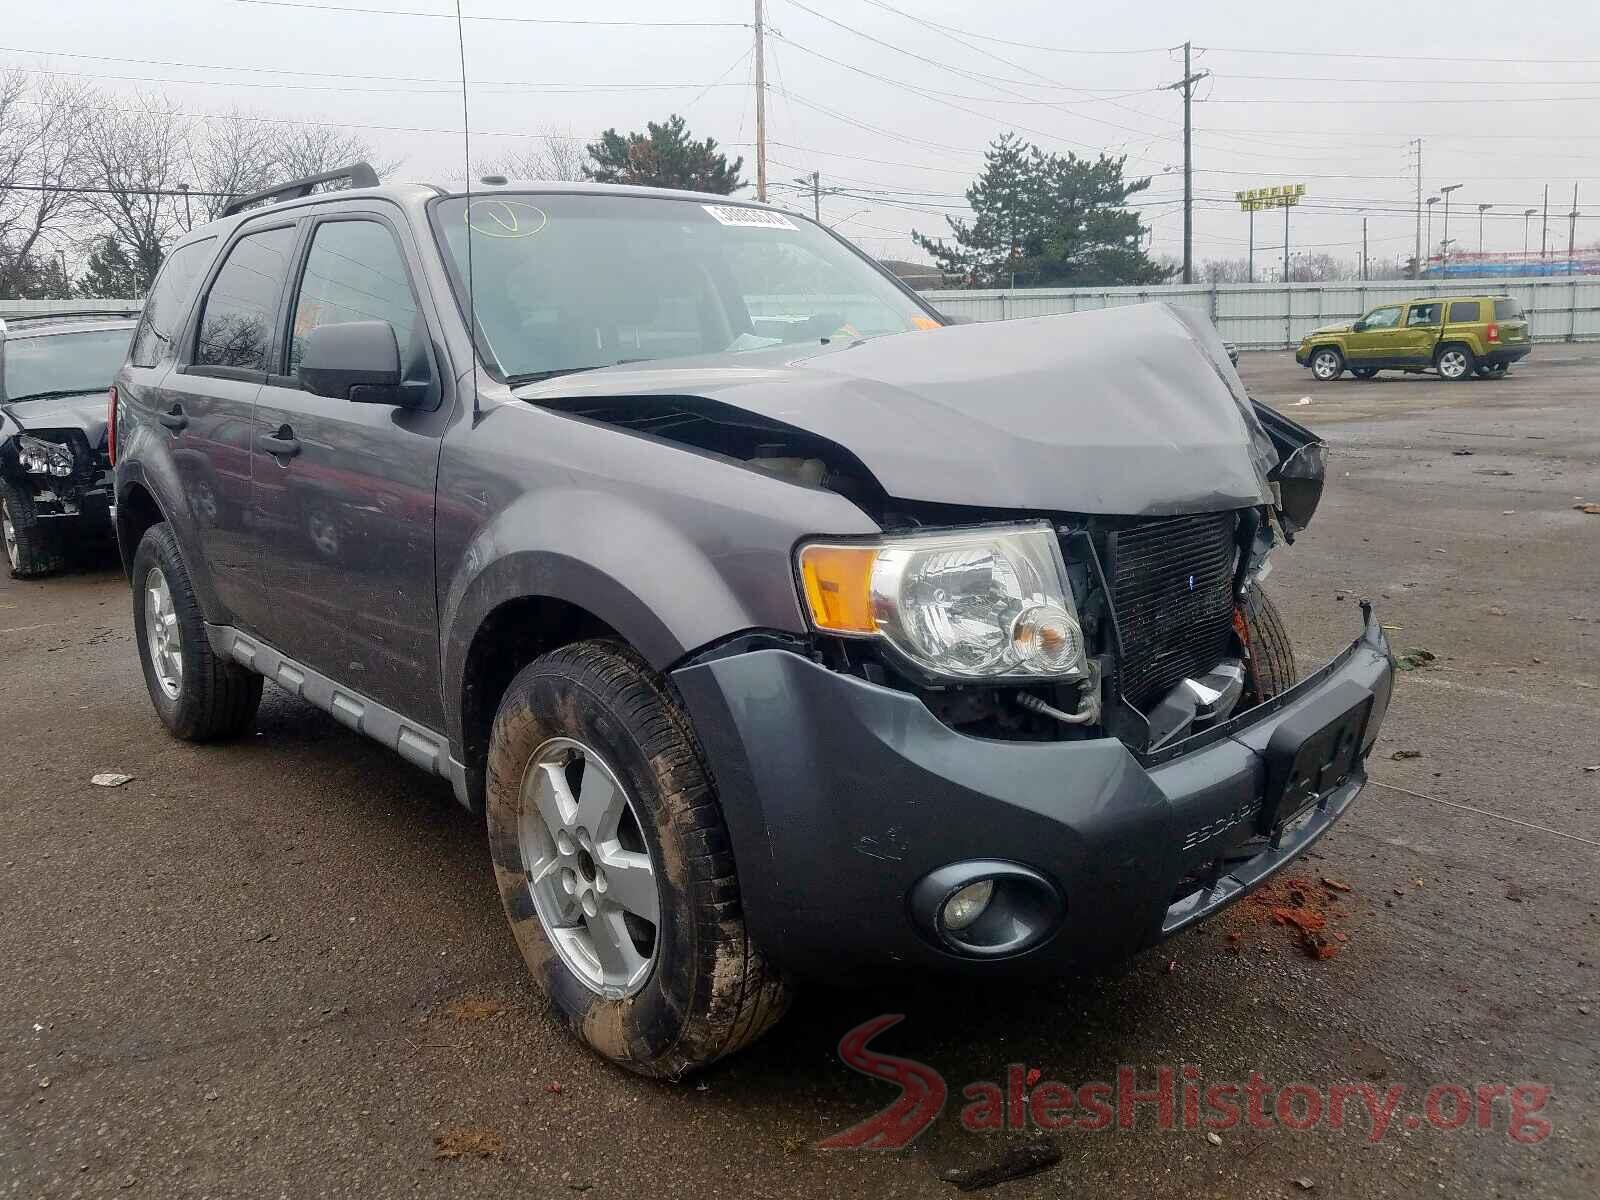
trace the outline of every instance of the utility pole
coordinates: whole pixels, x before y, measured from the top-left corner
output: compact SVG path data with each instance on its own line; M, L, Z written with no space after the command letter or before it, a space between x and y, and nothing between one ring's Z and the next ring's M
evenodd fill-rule
M1283 257L1283 282L1286 284L1290 282L1289 263L1289 225L1290 207L1285 204L1284 209L1285 215L1284 219L1285 227Z
M178 189L183 195L185 214L185 227L187 232L192 230L192 216L190 207L189 186L187 183L178 183Z
M1484 234L1484 213L1494 206L1488 203L1479 203L1477 207L1479 218L1479 254L1480 258L1479 273L1483 274Z
M1541 235L1541 261L1547 257L1548 232L1549 200L1549 186L1547 183L1544 187L1543 200L1543 213Z
M1574 269L1575 247L1575 227L1578 214L1578 185L1575 181L1573 189L1573 201L1572 208L1569 214L1569 239L1567 273L1571 275Z
M1431 227L1433 207L1441 198L1437 196L1429 196L1426 201L1427 209L1427 244L1429 258L1431 259L1433 242L1431 235ZM1417 277L1421 278L1426 273L1420 262Z
M756 199L764 204L767 200L765 92L764 61L764 33L763 0L754 0L754 80L756 92Z
M1361 265L1361 279L1364 283L1368 278L1368 219L1364 214L1362 226L1363 230Z
M820 172L814 170L811 175L814 207L814 219L820 224Z
M1422 178L1422 138L1417 138L1411 143L1415 146L1416 159L1416 239L1413 278L1421 278L1423 269L1422 256L1422 223L1423 219Z
M1247 268L1247 282L1254 283L1253 268L1254 238L1253 234L1254 208L1249 210L1249 234Z
M1450 205L1450 194L1464 185L1459 183L1440 187L1444 200L1443 233L1441 239L1441 249L1442 265L1448 274L1448 263L1450 240L1448 236L1448 220Z
M1529 220L1534 213L1538 211L1536 208L1530 208L1524 211L1524 257L1522 267L1523 271L1526 272L1529 255Z
M1194 72L1191 68L1191 42L1183 43L1184 59L1184 75L1181 80L1166 86L1165 90L1182 90L1184 110L1184 186L1183 263L1182 280L1185 285L1193 282L1192 232L1193 193L1192 186L1192 157L1191 140L1192 130L1191 109L1194 84L1209 75L1209 71Z

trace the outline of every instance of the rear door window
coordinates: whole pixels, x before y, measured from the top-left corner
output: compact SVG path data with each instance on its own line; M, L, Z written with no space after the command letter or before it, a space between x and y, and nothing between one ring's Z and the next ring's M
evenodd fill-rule
M205 298L194 360L196 366L265 372L282 288L288 272L295 235L294 226L284 226L246 235L235 243Z
M1494 302L1494 316L1497 321L1508 321L1519 320L1524 317L1524 312L1519 302L1514 299L1501 299Z
M1477 301L1458 301L1450 303L1449 316L1450 323L1475 323L1481 320L1481 304Z
M133 366L152 367L170 350L188 311L196 279L209 260L215 248L215 238L206 238L177 248L166 259L149 294L129 352L129 359Z

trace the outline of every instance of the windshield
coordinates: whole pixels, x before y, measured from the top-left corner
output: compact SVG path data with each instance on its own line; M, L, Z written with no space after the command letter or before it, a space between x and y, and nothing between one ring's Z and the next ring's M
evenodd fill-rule
M4 398L13 402L41 396L102 391L109 387L128 350L132 328L12 337L4 346Z
M823 229L799 217L742 205L623 196L497 193L471 202L473 300L487 359L510 380L640 361L817 341L831 336L862 337L936 327L937 323L895 284ZM459 279L466 279L466 199L457 197L438 204L435 217Z

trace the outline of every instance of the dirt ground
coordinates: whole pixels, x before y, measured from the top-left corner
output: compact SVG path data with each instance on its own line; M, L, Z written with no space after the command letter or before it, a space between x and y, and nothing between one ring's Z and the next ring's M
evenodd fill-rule
M1127 1063L1147 1091L1161 1066L1197 1066L1205 1082L1405 1085L1407 1097L1381 1139L1359 1112L1342 1128L1159 1128L1151 1104L1136 1110L1135 1128L1059 1132L1060 1165L995 1190L1006 1197L1175 1194L1210 1197L1593 1196L1600 1193L1600 912L1600 659L1600 520L1573 507L1600 498L1600 348L1548 346L1504 381L1454 385L1412 377L1317 385L1285 355L1246 355L1242 371L1256 392L1327 435L1333 449L1327 495L1313 528L1277 561L1272 585L1289 616L1303 667L1325 658L1357 632L1357 598L1371 597L1400 649L1426 648L1437 658L1403 675L1372 767L1376 785L1285 883L1112 972L1070 980L938 983L845 994L811 986L782 1025L750 1051L684 1086L649 1084L598 1063L562 1033L526 977L499 910L481 829L440 784L270 687L254 737L204 749L171 742L151 714L134 653L128 592L110 557L91 557L62 579L0 586L0 1196L677 1196L953 1196L943 1171L992 1161L1027 1132L968 1133L959 1118L967 1083L991 1080L1108 1081ZM907 1014L874 1047L933 1066L950 1085L942 1117L906 1149L886 1153L813 1148L893 1100L895 1089L842 1066L835 1049L846 1030L881 1013ZM1548 1136L1527 1145L1508 1136L1507 1103L1451 1132L1415 1119L1430 1086L1548 1086ZM1315 914L1333 957L1304 952L1304 913ZM119 789L90 786L102 770L135 776Z

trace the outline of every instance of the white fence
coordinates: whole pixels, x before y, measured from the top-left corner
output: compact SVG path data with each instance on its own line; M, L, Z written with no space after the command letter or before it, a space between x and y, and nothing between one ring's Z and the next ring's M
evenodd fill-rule
M1357 318L1377 305L1419 297L1480 294L1507 294L1519 300L1528 316L1536 341L1600 341L1600 276L1578 276L1550 278L1277 284L1165 285L1148 287L930 291L922 294L945 314L989 321L1107 308L1158 300L1197 309L1210 317L1224 339L1247 349L1281 349L1294 346L1305 333L1321 325Z
M117 313L142 308L142 300L104 300L96 299L74 300L0 300L0 320L13 317L44 315L63 312L108 312Z

